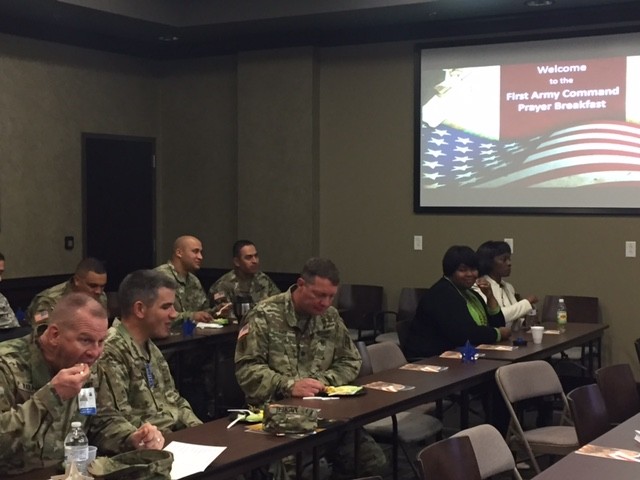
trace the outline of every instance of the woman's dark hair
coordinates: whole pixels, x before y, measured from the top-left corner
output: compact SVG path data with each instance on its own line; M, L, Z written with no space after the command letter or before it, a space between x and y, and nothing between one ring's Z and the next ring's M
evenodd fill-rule
M478 268L478 259L476 254L469 246L464 246L454 245L449 248L444 255L442 262L443 274L448 277L452 275L458 268L462 264L472 268Z
M489 274L493 267L493 261L495 257L502 255L506 253L511 253L511 249L508 243L501 241L487 241L480 245L476 253L477 253L479 264L479 274L480 276Z

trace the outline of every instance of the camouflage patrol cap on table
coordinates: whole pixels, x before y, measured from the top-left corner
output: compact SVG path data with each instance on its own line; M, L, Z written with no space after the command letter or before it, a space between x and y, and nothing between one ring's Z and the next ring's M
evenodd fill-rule
M300 433L308 433L314 431L317 427L319 409L292 405L270 404L264 411L263 427L264 431L277 434Z
M88 470L95 479L114 480L171 480L171 469L173 461L173 455L171 452L162 450L135 450L129 452L123 453L110 458L106 457L99 457L90 463Z

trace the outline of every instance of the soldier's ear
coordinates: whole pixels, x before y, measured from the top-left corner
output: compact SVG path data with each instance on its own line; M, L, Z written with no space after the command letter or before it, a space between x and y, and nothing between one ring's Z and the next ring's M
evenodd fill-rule
M301 277L298 277L297 282L296 280L296 285L299 287L304 287L306 284L305 280Z
M138 318L144 318L146 310L146 306L142 301L138 300L133 304L132 309L132 313Z
M50 343L54 345L58 345L59 344L60 334L61 333L58 325L54 324L50 324L52 325L48 325L46 329L46 333L49 339Z

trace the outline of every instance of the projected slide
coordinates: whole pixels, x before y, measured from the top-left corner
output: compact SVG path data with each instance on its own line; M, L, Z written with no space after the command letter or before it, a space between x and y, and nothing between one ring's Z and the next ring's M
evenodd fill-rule
M640 209L640 56L614 56L565 60L561 58L527 63L503 63L496 65L431 68L428 55L423 54L420 91L420 138L416 185L419 190L419 207L489 207L535 209Z

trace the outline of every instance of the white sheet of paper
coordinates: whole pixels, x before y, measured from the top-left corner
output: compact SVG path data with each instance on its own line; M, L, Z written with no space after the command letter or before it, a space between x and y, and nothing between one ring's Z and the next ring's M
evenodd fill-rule
M207 329L220 329L224 327L223 325L216 323L211 323L199 322L196 324L196 328Z
M209 446L173 441L163 449L169 451L173 454L174 458L171 471L171 479L176 480L205 470L227 447Z

